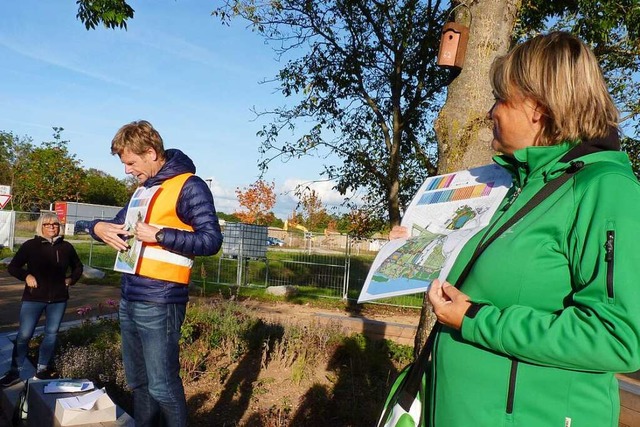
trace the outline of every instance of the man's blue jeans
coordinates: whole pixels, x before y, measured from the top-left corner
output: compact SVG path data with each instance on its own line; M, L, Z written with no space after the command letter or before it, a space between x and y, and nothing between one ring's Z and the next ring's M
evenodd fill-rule
M186 427L187 410L184 390L180 376L179 351L180 330L186 314L186 304L157 304L145 302L136 302L121 300L119 311L122 340L122 355L128 385L133 390L134 408L134 418L137 427L158 426L164 420L164 425L172 427Z
M33 335L38 322L43 312L47 315L44 330L44 338L39 349L38 366L48 366L50 362L54 352L57 339L57 334L67 306L67 302L50 303L29 301L22 301L19 317L19 328L12 354L11 370L17 372L21 370L28 352L28 344Z

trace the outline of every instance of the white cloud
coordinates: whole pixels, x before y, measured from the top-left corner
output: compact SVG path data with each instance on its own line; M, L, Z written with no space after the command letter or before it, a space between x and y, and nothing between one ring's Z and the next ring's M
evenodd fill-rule
M239 204L235 193L235 189L230 189L224 188L215 178L212 177L208 178L203 178L210 188L214 198L216 210L224 213L231 214L239 210Z
M296 194L296 190L304 191L313 190L317 193L322 202L330 211L334 208L339 210L343 209L342 204L347 196L357 202L360 198L352 192L342 195L333 188L336 182L327 180L321 181L312 181L292 178L286 180L277 196L291 206L291 210L297 205L299 198Z
M273 211L277 217L283 220L287 218L298 205L299 198L296 194L296 188L304 189L308 188L316 191L325 207L332 213L336 211L341 212L345 210L341 205L344 200L345 196L340 195L333 187L335 183L331 181L311 181L298 178L291 178L286 180L282 186L276 185L276 204ZM235 188L227 188L214 178L210 177L208 178L203 178L210 186L214 199L216 210L222 212L230 214L241 209L238 202L235 192ZM351 195L356 202L360 197Z

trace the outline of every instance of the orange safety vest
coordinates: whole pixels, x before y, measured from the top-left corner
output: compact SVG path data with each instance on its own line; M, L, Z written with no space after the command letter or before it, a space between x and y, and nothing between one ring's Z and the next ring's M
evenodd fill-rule
M142 250L137 269L137 274L155 279L168 281L188 285L193 264L193 257L185 256L162 248L159 244L155 243L143 243ZM186 180L194 174L184 173L164 181L157 192L149 209L150 213L147 222L151 225L161 228L165 227L189 231L194 231L191 226L181 221L177 215L176 208L179 195Z

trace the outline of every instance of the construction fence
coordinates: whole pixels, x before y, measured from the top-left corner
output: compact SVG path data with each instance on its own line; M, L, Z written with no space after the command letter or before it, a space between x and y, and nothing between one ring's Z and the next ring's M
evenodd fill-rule
M289 231L263 226L228 222L223 225L224 241L221 252L214 256L196 257L191 278L193 284L204 289L214 284L247 287L289 286L304 290L305 295L356 301L359 295L377 251L384 244L384 240L368 239L355 239L347 235L332 233L313 233L301 230ZM106 270L112 269L115 261L114 249L92 239L86 232L83 222L94 218L76 218L68 214L64 230L65 238L73 243L83 262L90 267ZM15 246L33 237L38 214L12 211L15 217L12 233ZM408 307L421 307L423 295L410 295L381 300L376 303ZM12 251L6 247L3 251L3 258Z

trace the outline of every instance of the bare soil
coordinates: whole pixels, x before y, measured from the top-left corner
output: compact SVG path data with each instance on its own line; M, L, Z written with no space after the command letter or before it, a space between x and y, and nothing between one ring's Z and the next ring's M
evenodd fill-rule
M299 363L289 364L285 361L265 357L266 351L245 354L237 362L229 363L226 355L220 354L214 368L209 367L197 380L184 382L190 417L189 426L253 426L273 427L296 426L370 426L375 424L391 382L402 367L395 364L388 355L388 347L385 341L375 340L367 343L364 349L354 352L349 340L346 345L352 348L347 352L344 347L337 347L301 368ZM271 322L304 324L310 327L330 327L350 335L348 320L358 315L365 319L398 324L417 325L419 311L379 306L358 314L338 309L320 309L311 305L269 304L245 300L244 305L250 307L262 319Z

